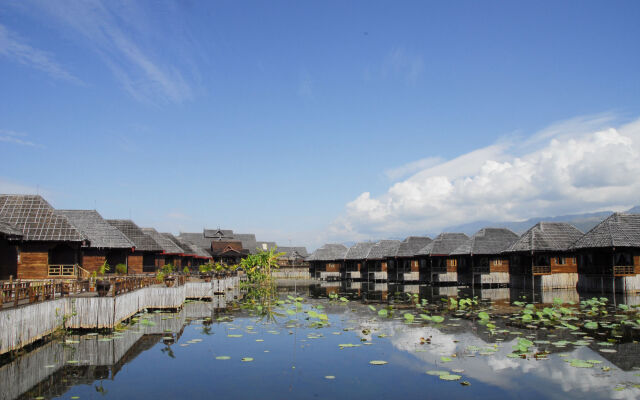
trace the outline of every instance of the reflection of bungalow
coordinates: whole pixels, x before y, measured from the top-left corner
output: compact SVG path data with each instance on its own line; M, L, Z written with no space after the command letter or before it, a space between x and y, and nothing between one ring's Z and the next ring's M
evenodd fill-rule
M325 244L325 245L313 252L307 259L310 265L310 269L311 277L322 279L339 279L342 265L348 249L343 244Z
M234 265L240 263L243 257L248 256L249 251L245 249L240 241L211 241L211 252L214 262L219 262L228 265Z
M640 214L626 214L614 213L584 235L573 244L572 249L577 251L579 255L578 268L578 288L586 290L629 291L640 291Z
M451 284L457 284L458 280L457 265L457 257L450 257L450 253L467 241L469 238L465 233L440 233L434 240L418 251L416 255L426 261L423 265L420 272L420 280L432 283Z
M388 270L395 268L395 260L393 259L399 247L401 242L397 240L381 240L372 246L366 258L364 268L368 280L375 281L384 281L388 280Z
M576 288L578 278L576 258L574 252L570 250L570 246L584 234L570 223L552 222L540 222L527 231L503 253L510 255L510 286L524 288L538 288L545 289Z
M127 265L127 259L129 254L133 251L134 245L124 234L104 220L96 210L56 210L55 213L65 216L75 228L88 238L89 244L81 248L81 255L80 264L84 270L90 273L98 270L106 261L110 266L111 272L115 272L115 266L119 264Z
M281 268L296 268L309 269L309 264L305 260L309 255L305 247L277 247L277 253L285 253L278 258L278 263Z
M432 241L429 237L410 236L401 242L395 255L396 263L396 268L389 271L389 279L400 282L419 282L420 259L417 256L418 251L422 249ZM421 262L425 263L424 258Z
M116 228L125 235L125 237L135 245L135 251L128 255L127 263L129 273L154 272L157 270L156 263L156 255L162 252L162 248L150 237L143 232L132 220L122 220L108 219L107 222Z
M491 286L496 285L507 286L509 283L509 261L507 256L500 253L508 248L518 239L518 235L508 229L502 228L483 228L475 234L450 254L458 258L458 267L459 279L462 283L478 286Z
M341 274L343 279L354 280L359 280L363 278L362 274L364 261L372 247L376 244L373 242L359 242L349 248L345 256L344 267Z
M142 231L156 242L162 250L162 253L156 254L156 268L160 268L166 265L172 265L177 270L182 270L182 261L184 254L184 250L167 237L163 235L153 228L142 228Z
M20 279L73 278L77 277L79 273L80 246L87 243L87 238L72 225L65 216L56 214L53 208L39 195L0 195L0 218L5 225L7 233L3 236L11 242L2 246L9 250L9 254L1 257L11 260L0 271L0 278L7 278L11 276ZM18 236L17 231L21 231L22 237L20 242L16 247L13 243Z

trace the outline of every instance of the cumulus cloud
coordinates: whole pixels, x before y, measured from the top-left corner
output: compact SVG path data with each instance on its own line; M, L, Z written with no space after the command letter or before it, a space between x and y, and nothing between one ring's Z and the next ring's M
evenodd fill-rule
M581 118L554 125L524 140L502 140L494 144L425 168L409 177L393 184L385 193L377 196L365 191L346 205L346 213L335 221L330 230L336 240L357 240L362 238L399 235L409 232L434 232L446 226L486 219L497 221L521 220L538 215L557 215L562 213L583 212L610 207L635 205L640 197L640 182L637 178L640 174L640 120L616 127L609 115L590 118Z

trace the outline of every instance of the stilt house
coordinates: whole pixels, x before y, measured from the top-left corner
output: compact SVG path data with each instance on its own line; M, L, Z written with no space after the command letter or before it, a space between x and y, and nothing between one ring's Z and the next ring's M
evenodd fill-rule
M418 282L420 279L419 273L420 269L420 258L416 256L418 252L433 241L430 237L410 236L401 242L395 255L395 268L389 272L389 278L398 282ZM423 264L426 262L422 259Z
M508 248L520 237L509 229L501 228L483 228L477 232L450 254L457 258L459 279L463 284L488 287L495 286L509 286L509 257L501 253Z
M640 214L632 214L614 213L588 232L574 243L571 248L578 253L578 288L587 291L610 291L635 292L640 291Z
M509 256L511 286L516 288L535 289L557 289L576 288L578 277L576 255L570 247L584 234L570 223L556 222L540 222L527 231L513 244L504 253Z
M88 243L88 238L76 229L65 216L56 214L52 206L39 195L0 195L0 218L4 223L9 225L9 239L15 244L16 229L22 233L22 237L17 247L8 244L8 249L17 252L6 255L9 260L15 255L16 260L15 265L11 262L6 265L6 269L0 271L0 275L4 278L12 277L20 279L74 278L79 277L80 247Z
M19 249L19 243L23 236L22 232L13 225L7 222L0 220L0 280L9 279L10 276L16 277L17 265Z
M310 268L311 276L325 280L336 280L340 278L340 273L348 248L341 244L325 244L325 245L313 252L307 259L310 264Z
M144 233L134 222L130 220L108 219L107 222L116 228L125 235L125 237L135 245L135 251L129 255L127 260L128 270L130 274L137 273L157 272L156 261L157 254L161 254L163 250L152 238Z
M143 233L144 233L150 237L159 245L163 252L156 254L156 268L161 268L165 265L171 264L177 270L182 270L182 261L184 254L184 250L177 245L172 240L161 234L154 228L142 228Z
M395 268L395 260L394 258L401 243L399 240L381 240L372 246L365 260L365 269L368 281L388 281L388 270Z
M349 248L345 256L344 267L341 274L341 279L353 280L357 281L363 279L364 264L368 254L371 249L375 244L375 242L358 242Z
M296 268L309 269L309 263L305 260L309 255L305 247L278 247L277 250L278 253L285 253L280 257L278 259L278 263L281 268Z
M119 264L127 265L129 255L135 250L135 246L123 233L103 219L97 211L93 210L56 210L55 213L65 216L75 228L88 238L88 245L81 248L80 266L89 273L96 271L106 262L110 265L110 272L115 272L115 266Z
M454 250L467 241L469 238L465 233L442 233L418 252L417 256L425 260L424 266L420 273L420 280L436 284L453 285L458 284L457 258L450 255Z

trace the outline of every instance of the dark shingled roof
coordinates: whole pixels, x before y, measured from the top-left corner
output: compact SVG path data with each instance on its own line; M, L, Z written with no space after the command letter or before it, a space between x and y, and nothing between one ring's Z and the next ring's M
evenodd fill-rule
M394 257L401 243L399 240L381 240L372 246L366 258L369 260L374 259L383 259L389 257Z
M519 252L542 251L565 251L584 234L574 226L568 223L558 222L540 222L524 233L518 240L505 250L505 252Z
M182 254L183 250L169 239L158 232L153 228L142 228L142 231L149 236L160 246L164 253L169 254Z
M278 247L276 252L283 252L286 254L281 258L290 258L294 250L298 257L305 258L309 255L306 248L304 247Z
M208 249L211 248L211 242L215 239L209 238L205 238L203 233L186 233L182 232L178 235L178 239L182 241L187 243L194 244L204 249Z
M5 221L1 220L0 221L0 235L4 236L8 238L21 238L23 235L23 233L13 225Z
M471 238L461 245L450 254L455 255L487 255L498 254L511 246L518 239L518 235L506 228L483 228L474 234Z
M577 240L572 246L572 248L596 248L627 247L640 247L640 214L614 213Z
M240 234L234 233L233 236L233 240L239 241L241 242L244 249L248 249L251 253L254 253L256 248L258 245L256 239L255 234Z
M64 215L74 227L87 237L89 241L89 247L96 248L133 248L135 245L119 230L104 220L100 214L94 210L55 210L56 214Z
M346 254L345 259L350 260L364 260L367 256L372 247L377 243L373 242L358 242L349 248Z
M347 252L347 247L341 244L325 244L325 245L313 252L307 259L307 261L324 261L343 260Z
M39 195L0 195L0 218L6 223L21 231L23 235L23 240L32 241L61 241L80 242L88 239L73 226L65 216L61 215L55 214L52 206Z
M131 220L107 219L106 221L111 225L115 227L119 230L134 244L137 251L162 251L162 249L151 237L147 235Z
M403 241L401 243L396 253L396 257L412 257L416 255L418 251L422 249L432 241L429 237L409 236Z
M459 246L467 241L469 238L465 233L441 233L431 242L416 253L419 255L448 255Z
M180 242L175 236L170 233L165 233L161 232L160 234L171 241L175 245L182 250L182 253L186 255L192 255L192 251L191 248Z
M203 232L203 236L207 238L218 239L216 238L229 239L233 239L234 237L233 230L213 229L204 229Z
M277 245L275 242L271 242L257 241L255 247L249 249L251 254L255 254L261 251L267 251L275 247L277 247Z

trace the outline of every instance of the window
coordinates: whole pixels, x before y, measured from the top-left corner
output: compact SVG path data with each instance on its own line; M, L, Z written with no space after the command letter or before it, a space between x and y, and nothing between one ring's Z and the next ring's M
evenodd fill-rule
M503 260L501 259L496 259L492 260L492 265L495 266L502 266L503 262Z
M450 259L449 262L449 266L453 267L457 267L457 259Z

